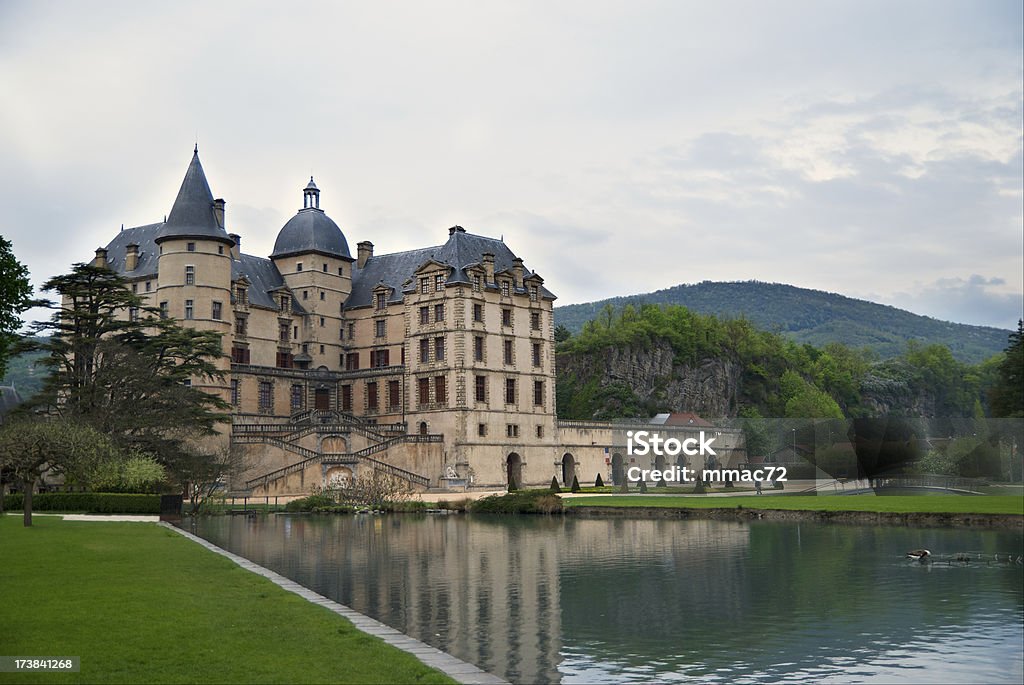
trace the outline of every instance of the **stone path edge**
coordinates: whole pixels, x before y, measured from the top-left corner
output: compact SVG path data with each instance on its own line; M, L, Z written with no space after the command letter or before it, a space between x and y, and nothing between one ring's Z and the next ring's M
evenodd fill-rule
M379 638L386 643L412 655L425 664L442 672L465 685L510 685L506 681L471 664L440 650L315 592L273 571L223 549L206 540L165 522L160 521L159 525L171 530L232 561L244 569L268 579L280 588L298 595L308 601L327 608L349 620L356 629Z

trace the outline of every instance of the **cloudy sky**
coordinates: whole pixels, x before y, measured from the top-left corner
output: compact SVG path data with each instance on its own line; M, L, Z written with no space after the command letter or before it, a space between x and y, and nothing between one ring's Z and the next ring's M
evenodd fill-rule
M451 224L504 239L566 304L708 280L764 280L826 290L891 304L942 319L1010 328L1021 315L1024 274L1024 214L1022 163L1023 12L1019 0L942 2L644 2L496 2L256 3L24 2L1 0L0 13L0 230L39 283L90 256L121 227L160 221L169 210L196 142L214 194L227 200L228 229L242 234L245 252L268 255L279 227L301 206L301 189L312 173L322 191L321 204L354 243L371 239L380 253L442 243Z

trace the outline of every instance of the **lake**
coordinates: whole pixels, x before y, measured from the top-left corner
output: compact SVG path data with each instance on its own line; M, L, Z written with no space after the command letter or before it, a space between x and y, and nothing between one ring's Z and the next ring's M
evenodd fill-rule
M358 611L515 683L732 682L1022 682L1024 678L1024 566L995 562L921 564L903 559L905 551L925 547L939 558L961 553L1022 555L1022 536L1016 531L786 523L468 515L302 516L209 517L183 523L186 529Z

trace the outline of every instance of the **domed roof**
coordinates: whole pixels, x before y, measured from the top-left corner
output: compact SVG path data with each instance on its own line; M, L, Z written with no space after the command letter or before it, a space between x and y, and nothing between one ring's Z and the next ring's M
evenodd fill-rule
M311 177L310 182L304 190L304 207L284 225L277 236L271 258L314 252L347 259L351 258L346 238L336 223L319 208L319 192Z

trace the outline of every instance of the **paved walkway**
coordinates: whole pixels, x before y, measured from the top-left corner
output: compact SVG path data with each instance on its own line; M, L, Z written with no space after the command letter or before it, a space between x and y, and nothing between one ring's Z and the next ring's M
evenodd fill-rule
M443 672L459 682L469 685L509 685L506 681L477 667L396 630L376 620L359 613L274 572L167 523L160 523L160 525L172 530L210 550L231 560L243 568L266 578L280 587L328 609L348 619L357 629L380 638L385 642L415 656L425 664Z

